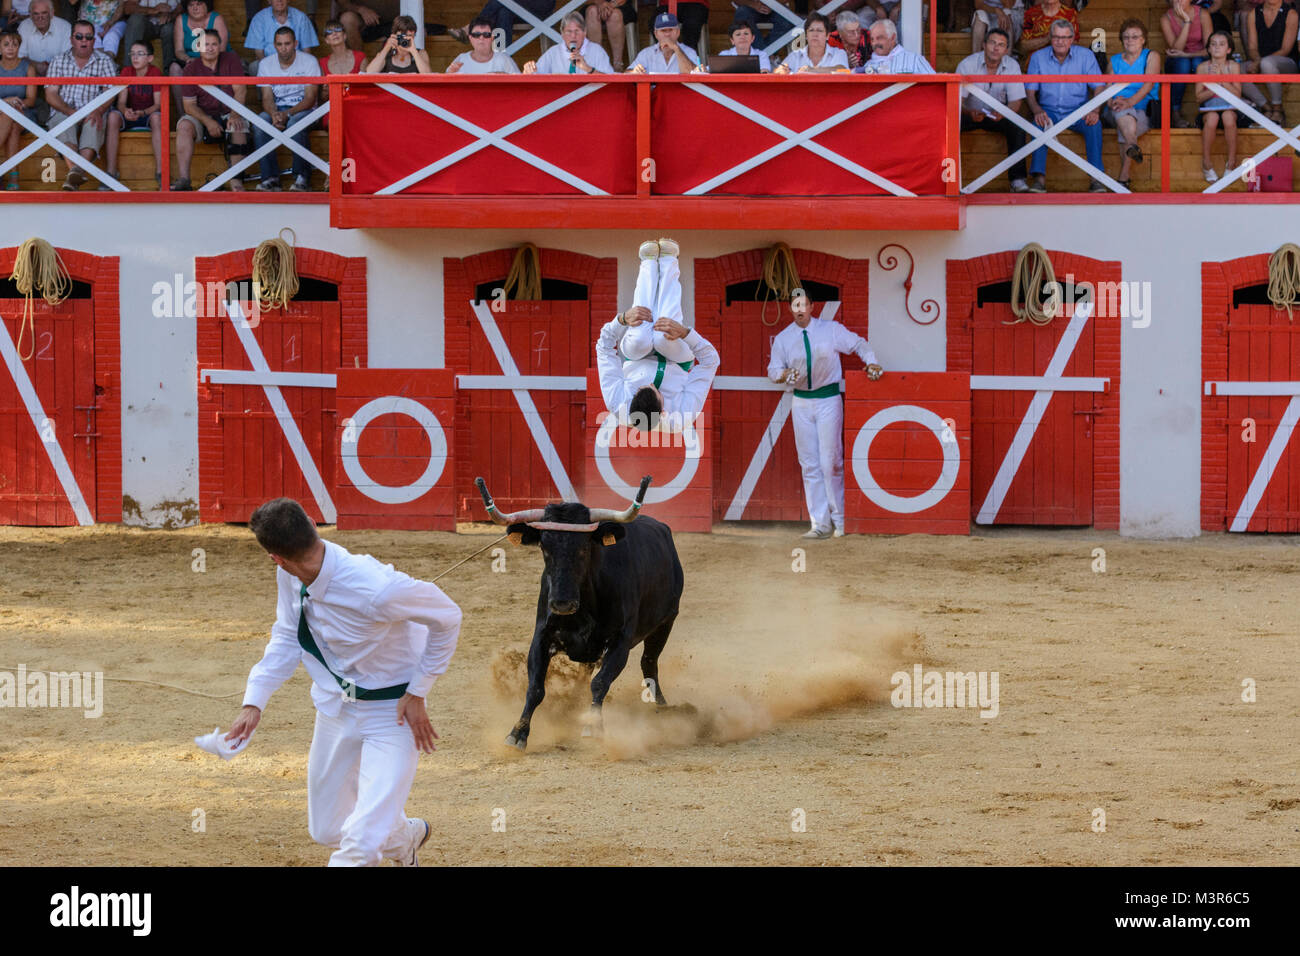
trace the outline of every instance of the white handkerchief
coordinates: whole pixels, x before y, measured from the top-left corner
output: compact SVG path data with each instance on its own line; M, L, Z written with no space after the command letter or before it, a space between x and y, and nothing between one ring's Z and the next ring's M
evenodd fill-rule
M215 728L210 734L194 738L195 743L200 749L219 756L225 760L230 760L244 750L251 741L253 734L239 743L225 740L219 728Z

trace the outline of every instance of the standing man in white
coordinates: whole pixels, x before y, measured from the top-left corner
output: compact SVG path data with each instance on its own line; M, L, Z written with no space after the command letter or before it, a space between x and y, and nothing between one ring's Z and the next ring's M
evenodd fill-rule
M717 351L706 338L683 324L678 243L668 239L644 242L639 249L640 264L632 307L604 326L596 342L596 359L602 393L610 415L628 415L628 423L644 431L658 428L662 417L669 430L681 431L702 411L720 362Z
M841 353L853 353L861 359L872 382L879 379L884 372L868 342L838 322L811 318L809 301L803 289L795 289L790 296L794 322L775 336L768 371L770 380L793 388L791 414L811 527L802 537L816 540L844 534L843 415Z
M339 545L318 538L314 524L296 500L279 498L259 506L248 525L277 567L278 614L262 659L251 669L241 712L225 739L238 746L252 734L271 695L303 663L312 679L312 698L318 713L308 763L308 828L314 841L337 849L329 859L330 866L377 865L386 858L405 866L418 866L417 852L430 835L426 820L406 818L404 810L421 752L433 753L435 734L424 701L437 678L445 672L457 642L462 611L434 584L416 580L368 555L353 555Z

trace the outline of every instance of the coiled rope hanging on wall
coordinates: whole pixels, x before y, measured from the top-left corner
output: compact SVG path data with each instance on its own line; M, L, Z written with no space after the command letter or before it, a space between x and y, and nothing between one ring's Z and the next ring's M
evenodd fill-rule
M539 251L533 243L525 243L516 250L515 256L505 281L504 288L506 296L510 299L513 288L515 300L542 300L542 282Z
M251 278L261 309L286 308L299 291L299 281L293 244L278 237L261 242L257 247L253 257ZM280 237L287 231L296 244L296 234L290 227L280 230Z
M1269 259L1267 295L1274 308L1279 311L1286 310L1289 320L1293 320L1293 309L1300 301L1300 246L1290 243L1286 243L1277 249Z
M71 294L72 282L60 256L48 241L38 238L29 238L21 243L17 250L13 271L10 277L25 300L23 314L20 321L16 347L21 361L27 361L34 356L35 340L33 294L40 294L47 304L55 307ZM22 346L24 337L29 334L31 339L31 349L24 356Z
M1053 267L1045 249L1039 243L1027 243L1017 256L1011 283L1010 307L1015 318L1003 324L1016 324L1027 320L1038 326L1049 324L1056 315L1060 305L1060 287L1057 283Z
M766 321L767 303L774 294L777 301L788 300L793 290L802 286L791 249L785 242L778 242L764 252L762 283L764 293L763 306L760 318L764 326L773 327L780 321L779 309L777 315L771 323ZM754 297L758 298L757 288Z

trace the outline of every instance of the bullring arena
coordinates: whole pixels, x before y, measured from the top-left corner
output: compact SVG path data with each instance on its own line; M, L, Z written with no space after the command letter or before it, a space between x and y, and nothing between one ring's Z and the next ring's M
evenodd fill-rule
M0 864L321 866L330 853L307 835L307 756L316 719L302 668L275 694L249 747L228 763L195 747L194 737L230 727L277 613L274 567L245 524L258 504L284 495L300 501L325 538L440 586L464 613L456 654L426 700L439 748L421 759L406 811L431 823L422 864L1293 865L1300 817L1294 725L1300 469L1291 437L1300 412L1300 354L1292 347L1300 274L1293 192L1246 187L1281 182L1295 145L1271 120L1243 132L1239 176L1201 182L1198 131L1174 123L1164 99L1128 188L1090 194L1081 136L1064 131L1048 162L1048 194L1010 193L1001 136L958 127L968 33L926 31L905 0L904 39L941 70L935 75L328 78L330 127L311 132L309 190L232 195L219 145L197 149L193 193L154 188L146 134L124 133L121 180L70 194L42 174L56 149L24 131L17 188L0 200L0 424ZM654 478L642 513L670 525L686 579L679 616L659 663L665 708L643 700L636 650L606 701L604 737L582 735L591 671L556 655L525 753L504 744L522 704L543 556L490 523L473 481L481 475L506 513L566 500L621 510L644 474ZM640 242L663 235L678 243L684 322L715 345L722 362L688 441L654 447L607 418L592 347L603 326L633 303ZM867 339L885 374L873 381L853 354L843 354L844 536L811 539L788 390L769 377L768 360L798 287L816 315ZM1161 4L1095 0L1078 17L1083 35L1143 17L1159 52ZM73 707L17 695L47 672L95 675L103 691ZM433 34L426 41L435 73L465 48ZM476 11L458 2L423 17L458 24ZM245 12L218 0L237 42ZM1114 175L1120 156L1107 128L1102 163ZM542 51L521 26L520 64ZM173 177L176 139L162 137ZM713 53L727 24L709 25Z

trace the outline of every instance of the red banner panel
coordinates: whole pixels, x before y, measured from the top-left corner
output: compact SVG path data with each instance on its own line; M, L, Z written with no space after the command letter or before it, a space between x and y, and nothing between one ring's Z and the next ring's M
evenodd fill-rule
M587 432L585 470L582 500L588 507L626 508L635 497L642 476L650 475L653 479L641 513L655 517L677 531L711 532L713 516L712 396L692 428L681 433L647 432L621 426L606 411L596 370L587 371Z
M638 169L635 145L635 86L631 84L596 85L579 82L505 82L467 78L454 84L411 85L405 92L432 105L437 116L374 85L354 84L344 92L344 158L354 162L355 182L345 175L342 187L344 194L372 195L417 173L423 177L400 188L404 195L635 195ZM442 160L446 165L424 177L422 171ZM486 131L507 147L487 144Z
M859 174L863 168L917 195L945 195L944 179L945 137L935 134L945 128L945 88L939 84L917 84L836 123L836 116L880 94L889 87L848 77L805 83L800 76L776 83L728 83L714 78L708 83L666 83L655 86L652 110L652 152L655 163L654 194L683 195L700 186L706 195L786 196L891 195ZM765 152L786 144L789 136L773 128L777 123L795 135L831 123L808 141L834 154L819 155L799 145L767 157ZM760 115L750 119L735 110L744 108ZM737 171L753 159L753 168Z
M452 462L454 402L454 374L449 370L343 369L338 370L336 396L338 405L337 520L338 529L455 530Z
M963 373L888 373L877 382L870 382L863 371L845 373L847 391L845 409L845 526L848 533L886 533L970 534L970 451L971 447L969 374Z

